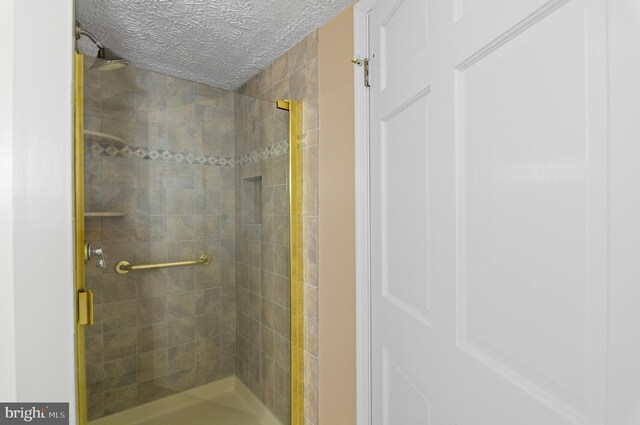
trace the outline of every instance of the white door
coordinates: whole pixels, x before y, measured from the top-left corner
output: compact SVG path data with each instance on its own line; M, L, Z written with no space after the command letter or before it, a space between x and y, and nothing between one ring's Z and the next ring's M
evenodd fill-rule
M640 1L631 0L378 0L372 11L370 28L371 307L372 417L374 425L636 425L640 424L640 222L640 27Z

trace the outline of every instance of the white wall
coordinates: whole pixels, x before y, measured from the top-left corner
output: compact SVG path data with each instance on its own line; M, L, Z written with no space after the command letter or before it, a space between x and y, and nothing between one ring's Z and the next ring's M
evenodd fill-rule
M71 401L72 424L75 420L73 269L72 196L72 140L73 0L3 0L0 15L2 68L13 68L2 72L2 138L0 188L0 231L2 235L0 244L2 285L0 307L3 311L1 336L8 339L1 344L2 357L0 395L26 401ZM4 97L10 83L13 90L13 99ZM3 116L11 101L13 105L13 115ZM11 301L13 297L15 327L11 324ZM8 175L13 168L13 183ZM14 374L8 369L15 363ZM9 379L5 385L5 374Z
M0 66L0 73L0 247L0 400L14 400L16 396L15 363L15 337L13 277L13 171L13 115L12 111L13 101L13 68L9 66ZM5 1L0 3L0 56L5 58L13 56L13 16L14 10L12 1Z

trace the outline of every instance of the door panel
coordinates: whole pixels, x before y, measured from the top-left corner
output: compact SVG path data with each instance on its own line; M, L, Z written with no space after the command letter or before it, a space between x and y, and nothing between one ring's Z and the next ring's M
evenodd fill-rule
M428 213L427 208L428 190L426 170L423 165L427 158L426 130L428 97L424 96L386 120L382 121L381 149L382 153L382 221L382 245L384 250L382 256L382 293L385 300L393 304L426 325L430 323L428 272Z
M640 208L638 159L640 155L640 144L636 143L640 134L640 87L637 70L640 65L640 15L640 4L635 0L620 0L609 2L608 13L610 24L608 29L609 47L608 53L609 79L609 161L611 165L609 177L610 234L609 239L609 313L607 395L608 424L623 425L632 425L640 423L640 364L640 340L638 336L638 301L640 297L640 270L638 256L640 249L640 215L636 213Z
M517 416L549 408L560 416L553 423L597 423L603 420L606 347L606 199L606 92L603 53L605 39L602 2L552 2L522 19L497 39L492 40L456 67L455 127L457 156L458 229L457 252L457 346L465 355L459 361L471 361L468 379L477 392L469 404L481 410L488 383L474 378L475 369L487 368L494 372L494 380L508 380L513 386L506 395L518 390L531 396L531 401L513 413ZM454 32L468 32L468 28L454 28ZM490 1L475 8L490 7Z
M407 69L406 64L426 43L427 36L426 11L427 3L420 0L403 0L395 2L386 2L389 7L384 11L385 17L381 27L381 42L382 54L386 59L382 63L381 73L383 90L391 82L397 79L398 75Z
M376 63L380 71L372 75L379 83L382 113L381 117L390 117L406 106L418 96L422 96L427 89L429 77L426 65L430 43L428 41L429 26L427 22L429 16L428 7L429 3L422 0L390 0L383 3L380 11L376 11L375 17L379 30L379 39L374 42L379 46L380 58L384 59Z
M514 382L518 388L572 416L581 415L594 419L602 414L602 393L596 389L603 387L606 298L606 232L606 191L598 182L606 181L606 139L602 133L604 114L590 113L589 105L606 103L599 64L588 62L590 26L584 18L586 3L574 1L537 19L520 32L517 28L456 69L456 122L458 158L459 226L458 315L459 347L474 359ZM539 347L555 347L540 351Z
M429 423L429 413L430 408L427 396L421 392L413 379L409 376L407 371L392 360L389 352L383 349L383 423L387 424L396 423L402 423L407 424L411 423L420 424L424 424Z
M429 169L423 165L429 161L430 107L429 75L425 71L430 49L428 3L420 0L403 0L382 3L380 9L374 11L373 22L379 29L379 38L371 38L372 52L381 52L379 57L372 57L374 87L372 104L380 105L379 109L372 110L372 119L379 124L371 141L373 169L372 186L378 189L372 193L372 204L379 206L372 215L372 228L381 230L372 234L373 244L382 248L372 251L373 275L373 311L380 311L380 315L373 318L373 363L380 373L373 373L374 386L381 390L373 393L373 402L378 410L373 416L375 424L426 424L435 419L431 411L432 397L439 383L433 369L422 367L424 361L437 362L437 357L427 347L436 344L431 306L429 246L430 184Z
M461 0L381 2L373 11L371 37L371 236L373 424L514 424L527 425L604 424L606 411L608 286L608 186L606 1L602 0L547 1Z

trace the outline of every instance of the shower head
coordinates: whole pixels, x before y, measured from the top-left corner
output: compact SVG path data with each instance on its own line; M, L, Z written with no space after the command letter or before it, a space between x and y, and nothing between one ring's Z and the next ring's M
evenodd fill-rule
M121 57L111 50L105 47L103 47L98 50L97 58L91 66L90 68L102 71L106 71L113 70L123 67L129 64L129 61Z
M106 48L101 42L99 42L95 36L81 27L80 23L76 21L76 41L83 35L87 37L95 44L98 49L96 59L90 68L96 70L105 71L114 70L128 65L130 62L118 55L110 49Z

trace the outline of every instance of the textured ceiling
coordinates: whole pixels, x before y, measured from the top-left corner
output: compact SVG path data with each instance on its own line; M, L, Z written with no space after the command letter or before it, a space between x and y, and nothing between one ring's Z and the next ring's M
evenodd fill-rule
M170 75L227 89L236 89L246 81L315 29L333 17L350 4L352 0L112 0L76 0L77 18L85 29L93 33L103 44L129 60L136 66ZM82 50L87 45L86 41L78 47Z

